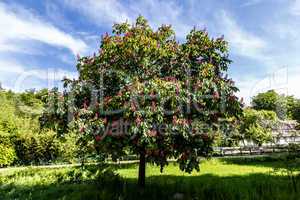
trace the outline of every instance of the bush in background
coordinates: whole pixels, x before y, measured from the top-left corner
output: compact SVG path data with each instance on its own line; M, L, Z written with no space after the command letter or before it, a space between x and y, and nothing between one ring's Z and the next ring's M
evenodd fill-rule
M16 159L17 158L15 152L14 148L10 141L8 134L7 134L0 132L0 167L10 166Z

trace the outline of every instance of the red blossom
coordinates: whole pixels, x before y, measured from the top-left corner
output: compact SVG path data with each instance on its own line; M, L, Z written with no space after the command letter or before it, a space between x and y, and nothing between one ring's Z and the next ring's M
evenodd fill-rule
M80 131L82 134L85 130L85 128L83 127L82 128L81 126Z
M100 135L96 135L95 138L96 141L98 142L102 140L102 137Z
M213 98L215 99L219 99L219 97L220 97L218 92L216 90L213 94Z
M139 126L140 125L142 120L141 121L140 117L137 117L135 120L136 124Z
M133 112L134 110L134 113L137 109L137 107L134 101L131 102L131 108Z
M104 103L107 104L112 100L112 97L108 96L104 98Z
M119 91L117 94L118 97L122 96L122 91Z
M149 130L147 134L148 136L153 137L157 136L157 131L152 129L153 130Z
M153 99L156 97L155 93L153 91L150 93L150 97Z
M111 129L109 130L105 133L109 136L113 135L112 134L112 130Z
M130 37L132 34L132 32L126 32L124 36L126 37Z
M156 105L155 101L152 101L152 111L155 111L156 109Z
M107 123L107 119L106 116L103 120L103 123L106 124Z
M112 122L112 127L116 127L118 125L119 121L116 120Z
M167 81L177 82L176 81L178 80L173 76L168 76L164 79Z
M189 84L189 80L187 80L189 79L185 80L185 85L188 86Z
M88 100L85 98L83 105L84 109L87 109L88 107Z
M177 116L173 116L173 120L172 121L174 125L177 124Z

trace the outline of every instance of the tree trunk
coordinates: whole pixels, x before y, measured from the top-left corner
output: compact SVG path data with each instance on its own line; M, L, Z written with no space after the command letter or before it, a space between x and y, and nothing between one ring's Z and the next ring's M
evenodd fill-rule
M140 188L144 188L145 186L145 172L146 162L145 153L143 150L140 154L139 169L138 181L138 185Z

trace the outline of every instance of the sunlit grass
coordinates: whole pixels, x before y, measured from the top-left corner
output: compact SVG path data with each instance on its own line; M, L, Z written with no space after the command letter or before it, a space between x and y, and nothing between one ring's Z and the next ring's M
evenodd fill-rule
M274 173L273 167L283 165L278 161L266 160L250 162L225 160L221 159L202 160L200 172L194 172L190 174L180 171L177 163L170 163L160 174L160 168L151 164L147 164L147 172L146 189L140 194L136 182L137 182L138 164L122 164L111 165L121 177L121 179L111 173L98 177L96 166L91 166L84 170L79 167L45 168L35 168L29 167L0 170L0 199L40 199L110 199L174 199L177 195L185 199L273 199L293 199L298 200L299 195L298 191L294 191L288 177L280 172ZM300 181L298 181L296 186L300 189Z
M154 165L148 164L147 166L146 175L147 177L152 176L162 175L183 176L196 176L208 174L212 174L218 176L224 176L243 175L247 175L253 173L269 173L273 172L273 168L269 166L261 166L257 165L255 166L247 165L229 164L225 162L218 159L212 159L210 160L203 160L201 163L199 172L194 171L190 174L180 171L178 165L175 163L171 163L163 169L163 173L160 173L160 167ZM137 178L138 168L135 166L131 166L130 168L120 169L117 172L122 176L128 178Z

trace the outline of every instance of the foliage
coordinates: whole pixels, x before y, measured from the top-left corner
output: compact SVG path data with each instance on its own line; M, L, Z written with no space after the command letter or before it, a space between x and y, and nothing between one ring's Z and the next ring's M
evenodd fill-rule
M50 162L52 161L59 156L60 149L60 145L58 140L56 138L56 133L52 132L45 132L42 134L36 134L32 133L26 134L22 134L15 136L13 140L15 147L16 153L18 157L18 163L21 164L37 164Z
M295 100L293 105L291 111L292 118L298 121L299 124L300 122L300 100Z
M16 159L17 158L15 152L15 151L10 141L8 134L0 132L0 167L8 166L12 164Z
M210 152L214 137L219 128L219 119L237 116L241 113L241 104L235 95L237 89L231 79L227 78L226 72L231 61L228 58L228 51L227 42L222 38L210 38L207 32L194 29L188 34L184 43L178 43L170 26L162 25L156 32L149 26L147 20L140 16L131 27L128 23L114 24L112 35L106 34L102 37L99 53L93 56L79 58L77 66L80 77L76 80L65 80L66 89L61 95L57 92L52 92L54 103L50 102L53 106L45 112L41 119L42 125L51 122L56 122L57 130L72 130L78 132L81 148L93 143L96 150L115 160L130 152L143 156L163 168L167 163L167 158L176 157L182 171L190 172L194 169L199 170L199 156L207 156ZM73 118L69 116L73 113ZM66 123L70 119L70 124Z
M1 103L0 108L0 131L12 134L16 134L22 132L29 132L27 131L38 132L39 130L39 125L36 114L37 110L41 109L41 101L32 107L29 106L24 109L25 102L23 102L21 96L25 93L14 93L10 91L6 92L7 91L0 91L0 99ZM32 102L36 102L39 100L31 100Z
M58 161L56 162L70 163L74 163L78 162L79 159L82 159L82 155L80 154L82 151L78 145L77 144L76 145L78 136L74 133L70 133L61 138L57 138L59 146L59 154L56 160ZM86 156L87 153L86 151L84 155Z
M220 130L217 134L216 139L215 137L215 142L214 146L221 147L230 147L239 146L239 142L242 140L242 136L240 132L239 131L239 125L242 119L237 119L233 117L231 118L227 118L226 120L222 120L221 124L222 128Z
M50 129L54 130L59 134L57 135L62 136L68 132L68 128L67 124L69 119L68 106L66 102L62 101L63 100L63 96L58 90L58 88L53 88L53 89L49 91L47 98L45 100L44 109L44 113L39 117L39 121L42 127L42 129Z
M11 146L5 145L1 143L0 144L0 153L1 151L0 158L0 167L12 165L11 164L15 161L16 157L15 152L13 147Z
M286 119L287 117L288 112L287 107L287 101L285 96L281 95L280 95L273 90L270 90L264 93L260 93L252 98L252 107L257 110L267 110L276 112L277 116L281 119Z
M300 109L300 100L295 98L294 96L288 96L280 95L273 90L269 90L269 91L262 93L259 94L253 97L252 102L252 107L257 110L268 110L276 112L277 116L281 119L291 119L295 120L300 121L300 117L299 113Z
M258 111L251 109L245 109L243 113L243 115L239 129L242 141L247 140L253 141L255 143L260 146L264 143L266 142L270 142L272 139L272 128L276 125L277 119L276 113L272 111L268 111L262 110Z
M39 124L38 117L43 104L47 100L48 90L43 90L39 91L26 91L22 93L14 93L10 91L0 91L0 99L1 103L0 108L0 144L2 144L1 148L8 152L6 154L10 159L10 164L43 164L51 162L75 162L78 158L77 152L78 148L74 134L67 135L61 138L57 138L57 133L45 129L41 131Z

